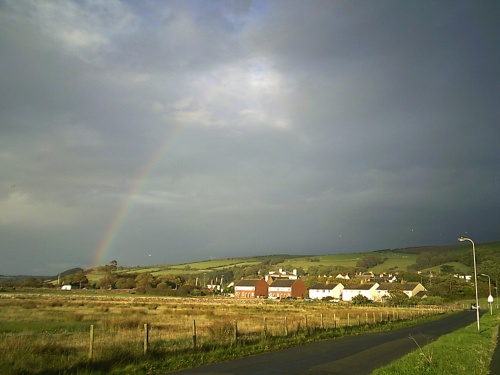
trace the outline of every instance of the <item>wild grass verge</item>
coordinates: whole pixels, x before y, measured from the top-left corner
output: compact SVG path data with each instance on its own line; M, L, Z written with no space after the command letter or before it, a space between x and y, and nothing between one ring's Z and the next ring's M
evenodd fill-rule
M398 375L431 374L440 375L444 374L465 375L485 375L490 373L489 367L493 352L496 346L500 321L500 313L497 309L494 315L484 313L480 320L481 333L477 333L477 323L473 324L450 334L443 336L436 341L423 347L415 346L415 351L394 362L387 366L373 372L372 375Z

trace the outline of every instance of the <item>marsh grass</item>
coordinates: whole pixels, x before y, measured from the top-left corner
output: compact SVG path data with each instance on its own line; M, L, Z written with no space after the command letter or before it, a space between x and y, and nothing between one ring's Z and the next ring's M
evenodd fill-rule
M380 307L365 307L355 308L329 303L282 303L275 301L212 299L153 298L118 296L0 294L0 350L3 354L0 363L0 373L4 375L24 374L28 375L77 374L81 375L150 373L171 371L197 365L225 360L253 353L257 353L364 331L396 327L400 321L419 318L443 312L439 310L414 311L410 309L384 310L380 316ZM92 323L94 327L93 357L89 361L89 328ZM149 344L147 355L144 355L144 323L148 324ZM196 323L197 347L193 349L192 337L194 319ZM237 324L238 334L235 341L235 320ZM263 338L265 316L266 334ZM321 315L323 315L323 330L321 326Z

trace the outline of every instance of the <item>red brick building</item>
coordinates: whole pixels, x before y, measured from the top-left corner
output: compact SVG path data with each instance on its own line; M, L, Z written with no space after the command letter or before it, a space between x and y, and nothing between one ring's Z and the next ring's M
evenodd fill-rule
M269 298L284 298L288 297L299 298L305 298L307 294L307 288L305 284L300 279L294 280L288 280L278 279L273 282L269 287Z
M235 298L256 298L260 297L263 298L267 298L269 285L267 283L264 279L247 279L245 280L241 280L234 285L234 294Z

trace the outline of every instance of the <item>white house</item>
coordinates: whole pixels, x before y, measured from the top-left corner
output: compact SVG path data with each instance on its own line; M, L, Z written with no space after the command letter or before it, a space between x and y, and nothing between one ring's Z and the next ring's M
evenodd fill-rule
M339 279L349 280L351 279L348 274L345 275L339 274L335 277Z
M282 279L287 280L297 280L298 278L297 270L293 269L292 273L288 273L281 268L277 271L269 271L269 273L265 275L265 281L269 284L276 280Z
M322 283L318 283L309 288L309 297L313 299L321 299L327 297L331 297L335 299L340 299L342 291L344 288L343 284L339 283L326 284Z
M420 292L425 292L426 288L422 284L418 282L408 282L404 283L381 283L379 287L376 291L376 296L375 300L378 301L382 300L384 297L388 297L391 290L400 290L405 293L409 297L416 296Z
M365 283L361 284L357 284L349 285L345 286L342 292L342 301L351 301L352 298L358 295L362 295L371 300L375 300L377 296L376 291L380 284L377 283Z

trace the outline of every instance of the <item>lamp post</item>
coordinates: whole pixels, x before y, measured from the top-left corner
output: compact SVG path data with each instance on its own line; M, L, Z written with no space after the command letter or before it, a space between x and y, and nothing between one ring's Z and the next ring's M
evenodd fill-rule
M480 322L479 305L478 296L477 275L476 261L475 250L475 245L473 241L471 239L463 237L461 237L457 240L461 242L467 241L471 242L472 246L473 254L474 278L475 288L476 310L477 326L477 330L479 334L480 332Z
M480 274L483 276L484 276L488 277L489 291L488 304L489 302L490 308L490 315L492 315L492 304L493 298L491 292L491 280L490 276L485 274Z

